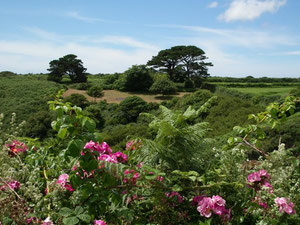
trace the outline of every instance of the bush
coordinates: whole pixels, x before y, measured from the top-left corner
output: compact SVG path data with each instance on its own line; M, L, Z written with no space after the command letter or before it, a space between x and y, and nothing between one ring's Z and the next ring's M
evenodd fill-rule
M103 91L102 87L98 86L94 86L90 87L87 91L87 93L89 96L96 97L101 97L103 96L103 92L101 91Z
M148 91L149 87L151 86L153 82L153 78L152 77L149 69L147 69L145 65L135 65L131 67L131 68L124 72L114 84L114 87L119 90L124 91Z
M195 87L194 82L190 79L186 79L188 80L185 80L184 84L184 88L189 88L187 89L194 88Z
M84 113L84 115L89 117L93 119L96 123L96 127L99 129L103 128L105 121L102 115L101 108L98 104L96 105L91 105L85 108Z
M87 82L85 83L75 83L68 86L71 88L73 88L79 90L86 90L91 87L91 83Z
M121 117L123 117L127 120L127 124L129 122L135 122L141 112L145 112L147 109L147 104L142 98L135 96L130 96L126 98L120 103L120 107Z
M168 94L172 94L176 93L177 90L175 85L174 82L173 82L168 79L164 78L162 79L156 80L152 85L149 90L149 91L154 93L166 95Z
M79 107L84 108L89 105L89 103L87 99L84 95L78 94L71 94L71 95L65 98L64 100L65 102L69 102L73 105L75 105Z

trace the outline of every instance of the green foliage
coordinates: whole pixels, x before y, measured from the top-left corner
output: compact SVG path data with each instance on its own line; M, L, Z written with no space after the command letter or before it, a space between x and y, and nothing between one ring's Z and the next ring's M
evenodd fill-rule
M87 107L86 107L83 113L87 116L93 119L96 123L97 130L103 128L105 121L103 117L101 108L97 105L91 105Z
M139 97L135 96L131 96L126 98L120 103L120 115L121 117L126 119L127 123L130 122L135 122L137 119L140 113L145 112L147 109L147 104L144 100Z
M87 91L87 93L89 96L96 97L101 97L103 96L103 92L101 91L103 91L102 87L98 86L94 86L90 87Z
M114 84L114 85L118 90L125 91L147 91L152 84L153 83L153 79L151 75L150 70L147 69L145 65L134 65L129 69L124 72Z
M156 68L160 71L168 73L172 81L181 81L190 78L199 77L203 78L209 76L208 71L208 66L212 66L212 63L207 63L203 61L207 58L203 50L195 46L174 46L174 47L160 51L157 56L153 56L151 60L146 65Z
M204 165L199 162L200 158L203 160L206 153L204 149L205 143L204 137L208 129L208 124L203 122L199 123L192 123L201 113L205 112L211 105L215 98L211 98L197 110L192 109L190 106L183 114L179 112L174 112L161 105L160 108L161 112L160 116L156 117L150 114L141 114L145 116L153 119L149 126L155 133L156 135L153 141L147 141L143 148L144 152L139 154L140 160L146 161L152 165L156 164L158 161L162 169L177 170L179 169L185 171L197 168L198 169L203 169ZM195 163L196 158L199 161ZM196 154L202 155L200 157Z
M84 83L74 83L69 85L68 87L71 88L79 90L86 90L90 88L91 87L91 83L90 82L86 82Z
M83 67L83 64L81 60L76 58L78 56L71 54L62 57L57 60L52 60L50 63L49 62L50 66L48 70L50 72L48 76L48 80L59 82L63 79L63 75L68 75L70 78L72 82L85 82L87 81L86 72L85 74L86 68Z
M78 94L71 94L71 95L65 98L64 101L66 102L70 102L72 105L77 106L83 108L84 108L89 105L89 103L87 99L84 95Z
M168 94L172 94L176 93L176 87L174 83L167 78L160 78L162 79L157 79L152 85L149 90L151 92L165 95Z
M27 137L38 138L43 139L47 137L53 136L52 128L51 127L51 123L54 119L55 118L55 114L48 111L41 111L34 113L28 117L30 118L26 119L26 123L24 127L24 135Z
M16 123L20 123L25 120L27 120L32 115L40 111L45 111L49 109L47 103L51 98L50 96L55 94L58 90L63 88L63 85L52 82L46 80L46 75L14 75L10 76L0 77L0 113L4 113L3 129L5 130L9 128L9 118L12 113L17 113L17 118Z
M195 87L194 82L190 79L186 79L188 80L185 80L184 84L184 88L194 88Z

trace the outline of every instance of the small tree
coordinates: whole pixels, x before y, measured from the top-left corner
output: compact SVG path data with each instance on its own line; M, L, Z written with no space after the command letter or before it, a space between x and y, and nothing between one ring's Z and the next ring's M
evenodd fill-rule
M87 93L89 96L96 97L101 97L103 96L103 92L101 91L103 91L102 87L98 86L94 86L90 87L87 91Z
M115 83L115 87L120 90L125 91L147 91L152 84L153 83L153 79L152 77L149 69L147 69L145 65L135 65L123 73Z
M150 88L150 92L161 94L165 95L170 94L176 93L176 89L177 91L175 84L173 82L166 78L162 78L157 80L156 80Z
M147 109L147 102L145 102L142 98L135 96L130 96L126 98L120 103L120 111L122 115L122 117L126 118L127 122L135 122L141 112L145 112Z
M48 80L59 82L62 80L63 75L68 75L72 81L73 82L85 82L87 81L86 72L85 74L86 68L83 67L83 64L81 60L76 58L78 57L77 56L72 54L69 54L56 60L52 60L49 64L50 64L50 68L47 70L50 71L50 72L48 76Z

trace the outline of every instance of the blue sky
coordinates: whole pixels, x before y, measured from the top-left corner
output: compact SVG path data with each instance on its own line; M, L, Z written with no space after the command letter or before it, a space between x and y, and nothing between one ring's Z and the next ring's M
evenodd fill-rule
M0 1L0 71L8 70L19 73L33 73L46 72L50 61L71 53L75 54L82 60L89 73L105 73L122 72L134 64L144 64L161 50L177 45L195 45L204 50L208 58L214 65L209 71L212 76L227 76L242 77L250 75L257 77L267 76L274 77L300 77L300 0L159 0L72 0L18 0Z

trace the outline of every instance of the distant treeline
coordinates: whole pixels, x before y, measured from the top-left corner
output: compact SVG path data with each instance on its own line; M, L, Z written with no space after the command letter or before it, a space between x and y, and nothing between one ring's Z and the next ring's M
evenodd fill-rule
M294 83L300 83L300 78L271 78L267 77L255 78L251 76L250 76L243 78L225 77L209 77L207 78L209 82L217 82L236 83L248 83L246 84L253 83ZM283 86L282 84L279 86ZM289 86L288 84L287 86Z

